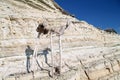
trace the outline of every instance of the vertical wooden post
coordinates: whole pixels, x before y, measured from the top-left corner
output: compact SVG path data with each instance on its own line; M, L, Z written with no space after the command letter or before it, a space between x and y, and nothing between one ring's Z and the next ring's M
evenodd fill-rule
M61 39L61 35L59 35L59 54L60 64L59 62L60 70L60 74L61 74L62 62L62 44Z
M53 35L52 31L50 37L50 41L51 53L51 60L52 68L51 73L52 71L52 77L54 77L54 69L53 56L53 50L52 37L52 33Z
M35 74L34 76L35 72L35 65L36 67L35 62L37 58L37 54L38 48L37 50L38 46L37 47L38 43L38 38L36 41L35 47L32 58L32 64L33 72L32 70L33 80L34 80Z
M34 75L35 69L34 65L35 67L34 63L35 65L35 60L36 48L36 44L35 47L32 58L32 70L34 70L30 72L32 72L33 80L34 80Z

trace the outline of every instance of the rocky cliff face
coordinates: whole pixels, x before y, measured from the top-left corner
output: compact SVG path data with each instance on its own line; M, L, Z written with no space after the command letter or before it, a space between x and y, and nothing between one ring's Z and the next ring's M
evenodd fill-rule
M12 80L16 79L25 80L30 80L34 78L37 80L49 80L47 79L56 80L109 80L119 80L120 60L119 61L120 45L120 36L116 34L109 34L103 31L98 29L84 21L80 21L73 17L72 17L61 8L52 0L1 0L0 3L0 58L0 73L1 79L5 79L6 80L10 79ZM38 40L37 37L38 34L36 30L37 26L42 23L47 24L48 27L52 27L59 30L60 28L65 26L68 21L70 24L68 28L67 28L62 36L62 47L63 51L62 56L62 75L60 76L56 76L55 74L54 78L49 77L50 74L51 76L51 69L50 65L52 65L51 60L51 54L44 54L45 49L50 46L50 35L49 33L45 35L42 34ZM33 78L32 73L27 73L26 67L27 69L28 67L26 53L27 48L28 44L32 52L37 44L38 46L38 59L37 64L35 60L33 60L32 55L30 55L30 59L29 60L31 68L35 70L34 76ZM53 50L54 48L53 55L54 67L59 66L59 53L58 36L55 34L53 34ZM34 64L30 62L34 61L34 63ZM42 70L40 69L43 68Z

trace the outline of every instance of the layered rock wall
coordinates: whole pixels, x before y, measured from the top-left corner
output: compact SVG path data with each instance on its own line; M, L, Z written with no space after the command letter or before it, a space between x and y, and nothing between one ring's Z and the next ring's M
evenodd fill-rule
M116 34L109 34L103 31L98 29L84 21L80 21L73 17L72 17L68 14L61 8L52 0L1 0L0 3L0 75L1 79L5 79L6 80L10 79L13 80L18 78L21 80L29 80L33 79L33 74L31 73L28 74L26 70L26 50L28 45L30 46L33 51L36 45L38 45L38 61L40 65L34 64L35 68L35 79L47 80L49 79L54 80L56 77L56 79L61 80L94 80L115 80L115 79L119 80L119 73L120 67L119 63L120 43L120 36ZM45 23L49 27L57 28L58 30L62 27L64 27L67 23L68 21L70 24L68 28L67 28L62 36L62 47L63 51L62 58L62 73L61 77L55 76L55 78L50 78L48 74L51 74L51 68L48 64L52 65L51 60L51 54L47 54L48 63L47 64L45 60L46 58L44 54L41 54L44 49L48 47L50 47L50 34L45 35L41 34L40 39L37 39L37 34L36 29L40 23ZM54 66L58 66L59 61L59 37L55 34L53 34L53 43L54 55L53 53L54 59ZM33 60L31 54L30 63ZM42 71L40 68L40 66L45 69ZM31 64L33 67L32 62Z

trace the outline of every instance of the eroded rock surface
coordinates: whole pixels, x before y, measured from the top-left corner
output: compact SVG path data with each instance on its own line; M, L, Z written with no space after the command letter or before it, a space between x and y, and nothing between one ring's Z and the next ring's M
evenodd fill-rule
M75 18L71 16L67 13L61 8L52 0L1 0L0 3L0 77L1 79L10 80L18 79L23 80L31 80L35 77L35 80L86 80L119 80L120 60L119 61L120 52L120 36L116 34L109 34L103 31L98 29L84 21L80 21ZM48 53L44 54L44 51L47 47L50 48L50 34L44 35L42 34L38 40L37 37L38 33L37 33L36 29L40 23L44 23L45 24L49 27L53 27L53 29L57 29L59 30L60 28L65 26L69 21L69 26L61 37L62 37L62 47L63 51L62 56L62 72L61 76L54 75L54 79L50 77L52 71L51 54L49 50ZM27 64L26 50L28 45L30 46L31 51L34 51L36 45L38 45L38 61L34 60L31 53L29 58L30 66L30 70L35 70L34 77L32 73L27 73L27 68L26 64ZM59 37L55 34L53 34L53 55L54 67L59 66L59 46L58 41L59 43Z

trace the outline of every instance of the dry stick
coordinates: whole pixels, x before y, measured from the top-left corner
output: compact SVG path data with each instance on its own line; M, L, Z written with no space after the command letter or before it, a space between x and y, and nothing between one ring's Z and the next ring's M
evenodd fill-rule
M61 35L59 35L59 53L60 61L59 66L60 64L60 74L61 74L62 62L62 44L61 39Z
M52 37L52 31L50 37L50 41L51 53L51 58L52 70L52 77L54 77L54 73L53 75L54 70L53 72L54 68L53 57L53 50Z
M37 48L38 43L36 43L35 48L33 54L32 60L33 72L32 70L33 80L34 80L35 74L34 76L35 70L35 66L34 68L35 64L34 66L35 61L34 63L35 59L36 61L37 54L36 54L38 49ZM36 41L38 41L37 39Z
M61 75L62 63L62 43L61 38L62 40L62 34L64 34L64 31L69 27L70 23L68 22L67 21L66 27L62 27L60 30L59 35L58 33L59 39L59 56L60 60L59 64L60 68L60 73Z
M35 64L34 66L35 61L34 63L35 59L36 51L36 45L35 47L32 60L33 71L32 72L33 80L34 80L34 75L35 69L34 71L35 67L34 69Z
M84 71L84 72L86 75L88 79L89 80L90 80L90 78L86 70L85 69L85 68L81 60L79 60L82 67L83 67Z

